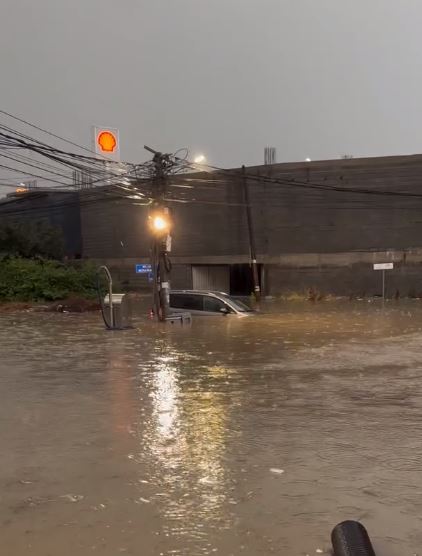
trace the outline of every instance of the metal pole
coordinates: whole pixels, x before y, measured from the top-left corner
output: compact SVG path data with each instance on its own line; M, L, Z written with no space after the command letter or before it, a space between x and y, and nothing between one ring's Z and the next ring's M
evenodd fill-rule
M383 270L382 273L382 296L384 302L385 300L385 270Z
M256 256L256 252L254 232L248 184L245 172L245 167L243 164L242 169L242 178L244 199L246 210L249 240L250 260L252 274L252 278L255 298L259 303L261 296L261 290L259 282L259 275Z
M110 324L111 328L114 328L114 319L113 302L112 283L112 279L110 274L109 277L109 294L110 314Z
M167 236L164 238L158 238L158 261L159 283L160 313L160 320L165 321L169 313L169 292L170 288L169 273L167 266L167 249L166 244ZM157 180L158 198L160 203L162 203L167 190L167 181L165 173L165 164L163 155L154 155L157 159L156 165L157 169L156 182ZM162 207L162 210L168 214L168 209Z
M161 318L164 322L169 314L169 303L170 287L168 262L166 244L165 246L166 240L162 240L161 245L159 256L160 292Z
M159 279L158 272L157 249L157 239L154 237L152 241L151 250L151 264L153 276L153 305L154 315L156 319L160 319L160 303L158 289L158 283Z
M170 286L168 262L168 258L167 237L154 237L153 244L153 252L152 261L154 265L154 303L157 316L159 320L165 321L169 313L169 298ZM166 173L169 160L169 156L154 150L149 147L145 146L146 150L154 154L153 160L155 167L155 173L153 181L153 191L154 207L164 211L168 214L168 209L163 206L164 199L167 191L167 177Z

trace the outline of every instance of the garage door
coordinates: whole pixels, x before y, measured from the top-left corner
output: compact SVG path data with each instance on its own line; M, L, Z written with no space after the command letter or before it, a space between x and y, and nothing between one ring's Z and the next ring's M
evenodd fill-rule
M193 289L200 290L222 291L220 292L230 293L230 275L229 266L219 265L206 266L204 265L192 266Z

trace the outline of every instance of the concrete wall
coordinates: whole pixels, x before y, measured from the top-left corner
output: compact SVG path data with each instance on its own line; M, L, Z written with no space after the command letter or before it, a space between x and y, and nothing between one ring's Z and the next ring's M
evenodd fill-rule
M207 256L233 256L238 254L247 256L248 252L247 234L244 207L239 205L242 200L238 184L223 179L222 183L209 187L198 182L198 191L195 186L195 201L184 204L176 202L182 195L173 195L174 202L168 202L173 214L174 224L173 233L173 256L189 258ZM81 216L84 258L124 258L149 257L150 245L150 238L147 226L148 209L131 201L104 195L98 190L98 203L88 203L85 199L90 199L92 195L91 191L81 192ZM183 181L180 177L177 182Z
M246 168L251 201L258 257L258 261L268 266L267 279L268 293L311 288L338 293L376 293L377 280L371 269L373 263L399 259L400 268L395 273L390 286L406 293L418 289L422 278L422 268L419 260L411 260L422 246L422 155L412 156L310 162ZM172 261L180 268L173 272L173 282L179 287L187 287L191 282L189 271L179 272L184 265L201 264L224 264L247 263L249 259L248 233L240 169L228 173L202 174L178 177L171 184L169 195L174 221ZM113 259L147 263L149 255L149 236L146 228L147 208L134 205L128 200L103 198L101 203L87 204L81 195L81 216L84 258ZM141 284L142 278L133 278L132 267L126 269L131 282ZM386 195L385 192L412 193L413 197ZM350 191L357 188L383 194L373 195ZM263 177L276 179L282 183L268 183Z
M293 255L282 258L270 258L265 264L265 294L276 295L286 294L294 292L306 294L311 288L319 293L347 296L372 296L381 294L381 272L373 270L373 262L394 261L394 270L386 272L387 295L391 297L397 294L402 297L411 296L422 297L422 250L409 252L371 252L355 254L342 253L322 256L314 255ZM141 262L137 259L95 259L96 264L106 264L111 270L114 278L132 290L149 291L151 286L146 275L136 275L135 264ZM172 275L172 287L176 289L189 289L193 288L192 275L192 264L176 262L173 266ZM221 258L218 263L230 265L230 258Z
M252 207L258 262L266 265L268 293L314 287L322 290L342 293L375 291L372 263L398 260L400 270L395 271L398 289L406 293L418 289L422 278L419 253L422 248L422 155L413 156L292 163L247 168L246 173ZM174 219L172 260L174 265L173 280L174 287L190 287L192 278L190 268L194 264L233 264L249 262L249 243L241 171L233 170L229 172L178 176L170 180L168 196ZM147 228L147 208L132 199L122 198L124 191L100 188L76 193L57 193L23 199L13 205L25 217L44 217L64 230L68 254L82 252L84 258L112 262L121 280L137 288L148 287L147 277L135 275L134 264L149 261L150 240ZM11 204L1 204L0 215L10 209ZM364 194L355 190L360 189L380 194ZM387 195L388 192L413 195Z
M382 272L374 271L371 266L362 263L346 267L318 267L310 268L269 266L267 270L267 278L270 291L272 295L285 294L295 292L307 294L311 289L320 294L330 294L355 297L361 297L381 295L382 291ZM386 297L398 296L403 297L422 297L422 263L418 265L397 265L394 270L386 271Z
M364 250L408 249L422 246L422 156L329 161L295 164L285 164L247 169L247 174L258 176L248 180L250 192L258 253L262 256L275 256L287 253L333 253ZM215 174L213 183L203 182L210 176L197 176L190 195L173 194L170 203L174 213L174 256L186 257L209 256L248 256L248 238L242 189L239 173L233 170L230 175ZM148 255L149 243L146 227L146 209L123 200L114 200L104 197L102 203L83 205L81 209L85 256L133 257ZM410 193L421 197L404 197L350 193L353 188L367 189L375 193L380 191ZM258 180L264 175L283 180L282 184L266 183ZM314 189L314 185L340 188L340 191ZM186 204L175 202L184 198L190 199Z
M369 159L344 160L323 162L276 165L267 169L263 167L251 169L247 173L266 174L285 181L285 185L258 183L250 179L250 185L254 217L256 224L259 254L271 256L288 253L334 253L367 250L388 250L420 247L422 242L422 156ZM349 192L356 188L366 189L374 193L382 191L391 192L412 193L421 197L406 197L382 195L367 195ZM341 191L315 189L314 186L335 187Z

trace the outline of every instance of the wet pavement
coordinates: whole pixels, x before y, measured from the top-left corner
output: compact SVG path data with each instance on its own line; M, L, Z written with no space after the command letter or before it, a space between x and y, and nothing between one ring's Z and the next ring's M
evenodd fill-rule
M1 553L9 556L150 555L291 555L328 553L330 529L342 519L359 519L366 525L381 556L411 556L422 553L422 301L374 303L356 302L295 303L269 306L270 313L243 318L221 316L195 319L191 327L168 327L141 320L133 331L105 332L99 315L14 313L0 315L0 495Z

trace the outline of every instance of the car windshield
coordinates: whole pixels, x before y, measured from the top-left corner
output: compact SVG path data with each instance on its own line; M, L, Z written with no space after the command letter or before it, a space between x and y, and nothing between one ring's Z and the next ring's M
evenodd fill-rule
M242 312L253 312L253 309L241 301L230 296L226 294L222 294L222 297L228 299L237 311Z

